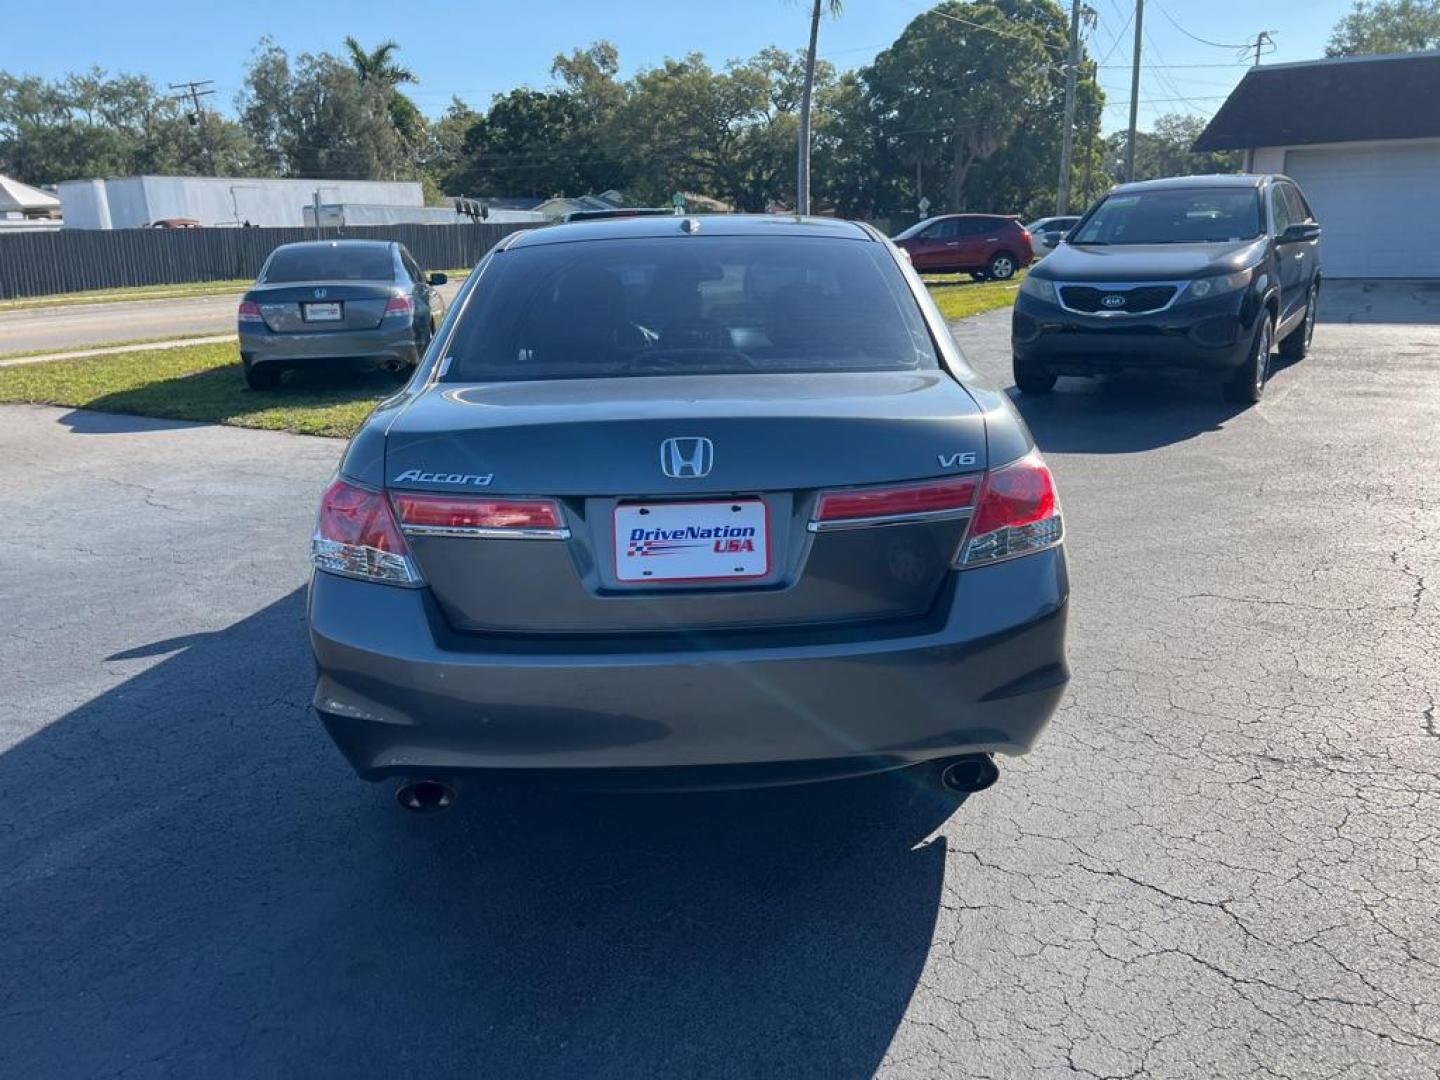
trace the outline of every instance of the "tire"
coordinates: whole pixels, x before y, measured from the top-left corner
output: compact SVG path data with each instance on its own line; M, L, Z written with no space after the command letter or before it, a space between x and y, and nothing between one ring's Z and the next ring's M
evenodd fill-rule
M1273 346L1274 321L1267 312L1256 332L1255 340L1246 360L1225 383L1223 389L1224 396L1227 401L1244 404L1255 404L1261 400L1270 368L1270 357Z
M1055 374L1048 372L1034 364L1024 361L1018 356L1012 356L1012 368L1015 385L1025 395L1041 395L1051 393L1058 379Z
M1281 340L1278 351L1282 359L1288 362L1296 362L1303 359L1308 353L1314 330L1318 300L1318 286L1312 284L1308 292L1303 323Z
M247 360L243 362L244 377L247 385L250 389L258 391L275 389L279 384L282 373L281 369L272 365L260 366L255 366Z
M1015 257L1008 252L1000 252L993 256L987 266L986 273L987 278L991 280L1003 281L1008 280L1014 276L1018 269L1018 263Z

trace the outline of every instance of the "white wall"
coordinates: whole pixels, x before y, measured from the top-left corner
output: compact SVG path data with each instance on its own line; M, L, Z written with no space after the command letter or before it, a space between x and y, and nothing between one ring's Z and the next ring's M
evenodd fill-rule
M318 189L322 202L355 202L410 206L423 206L423 192L419 182L241 178L172 177L145 176L61 183L60 195L67 228L134 228L165 218L192 218L203 226L234 225L248 220L254 226L304 226L304 210ZM100 216L95 186L102 183L109 208L109 225Z
M1289 150L1306 151L1336 149L1374 150L1395 146L1418 146L1431 145L1440 146L1440 139L1408 139L1404 140L1387 140L1357 141L1254 148L1250 153L1252 164L1248 171L1259 174L1284 173L1286 155Z

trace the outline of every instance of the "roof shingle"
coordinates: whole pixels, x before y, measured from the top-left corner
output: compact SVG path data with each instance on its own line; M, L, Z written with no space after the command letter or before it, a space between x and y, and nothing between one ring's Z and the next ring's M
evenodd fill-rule
M1292 64L1267 65L1251 68L1193 145L1196 152L1263 147L1440 136L1440 50L1389 56L1348 57Z

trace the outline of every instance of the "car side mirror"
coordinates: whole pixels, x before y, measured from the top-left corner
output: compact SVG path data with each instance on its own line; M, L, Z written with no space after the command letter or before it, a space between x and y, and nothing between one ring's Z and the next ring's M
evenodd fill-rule
M1277 242L1284 245L1308 242L1319 239L1321 232L1321 227L1314 223L1298 223L1287 226L1278 237Z
M1066 233L1061 231L1052 231L1042 234L1045 245L1052 247L1058 245L1065 238Z
M428 274L428 283L432 286L440 286L445 285L448 281L448 275L442 272L436 272Z

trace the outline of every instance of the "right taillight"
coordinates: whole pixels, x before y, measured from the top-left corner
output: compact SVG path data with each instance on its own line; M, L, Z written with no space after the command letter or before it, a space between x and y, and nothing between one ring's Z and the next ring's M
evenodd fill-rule
M1036 552L1058 545L1063 537L1063 522L1052 475L1036 450L1022 458L986 475L958 564L961 568L981 565Z
M255 302L246 300L241 302L238 307L237 318L239 323L259 323L264 321L259 305Z
M423 583L384 493L337 478L324 493L312 545L312 561L317 569L340 575L396 585L415 586Z

